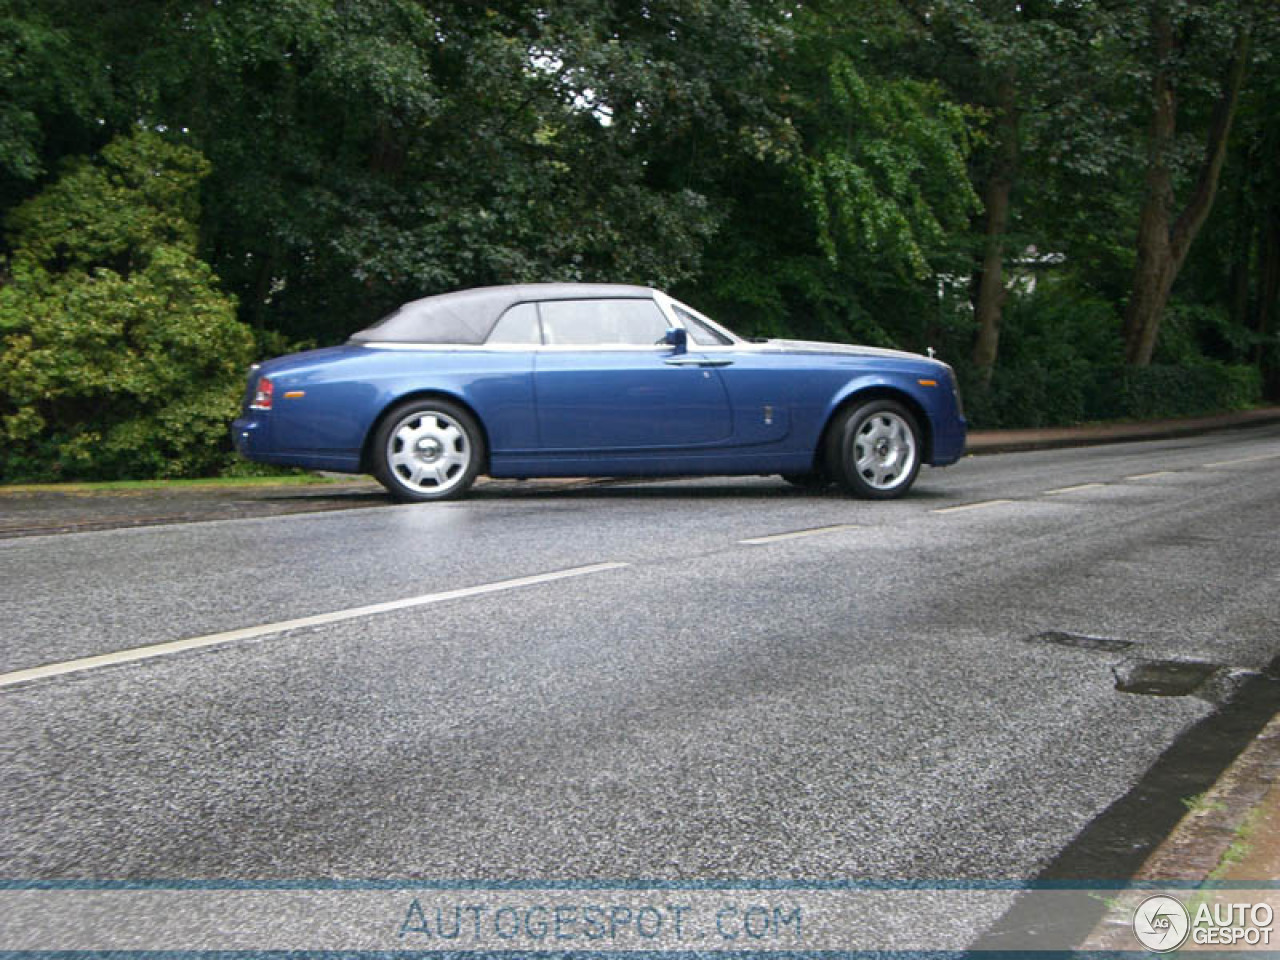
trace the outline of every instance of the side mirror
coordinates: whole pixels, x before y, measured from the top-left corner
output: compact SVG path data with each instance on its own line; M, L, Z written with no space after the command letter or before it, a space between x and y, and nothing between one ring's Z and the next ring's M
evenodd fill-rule
M686 330L672 327L667 329L663 338L662 342L672 347L675 354L685 353L687 349L688 336Z

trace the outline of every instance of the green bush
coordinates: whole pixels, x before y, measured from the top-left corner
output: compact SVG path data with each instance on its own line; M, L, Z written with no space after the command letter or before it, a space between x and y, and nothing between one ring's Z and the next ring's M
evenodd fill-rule
M1084 294L1069 283L1042 280L1035 294L1011 298L1005 311L998 364L987 384L966 364L959 365L970 421L979 428L1007 428L1057 426L1090 420L1098 370L1120 365L1119 322L1112 305Z
M1121 360L1120 318L1110 304L1084 296L1068 283L1042 283L1036 294L1012 300L1006 312L999 363L986 384L965 363L958 364L970 425L980 429L1052 427L1092 421L1189 416L1248 408L1262 401L1262 377L1257 367L1206 360L1195 338L1205 330L1216 329L1217 316L1205 309L1185 307L1172 310L1168 341L1159 356L1177 359L1143 368L1127 368Z
M1259 344L1259 335L1247 326L1233 322L1226 307L1221 305L1192 304L1174 301L1170 304L1163 319L1154 357L1154 363L1186 366L1197 365L1206 359L1229 364L1247 363Z
M1258 404L1262 397L1262 381L1260 371L1255 367L1204 362L1191 366L1154 365L1144 368L1133 368L1122 371L1116 380L1119 417L1142 419L1183 416L1242 409Z
M1078 363L1056 368L1034 363L996 370L988 387L972 381L965 392L965 402L971 426L978 429L1027 428L1068 425L1090 421L1158 419L1199 415L1251 408L1263 401L1262 376L1256 367L1203 361L1191 366L1155 365L1144 368L1117 367L1094 369Z
M235 301L218 290L217 276L196 255L197 188L209 168L199 153L144 131L108 144L97 164L81 160L69 166L57 181L15 211L7 223L12 257L10 281L0 288L0 336L5 358L0 370L0 478L10 482L22 479L138 479L214 474L229 458L228 422L235 414L254 344L250 330L235 319Z

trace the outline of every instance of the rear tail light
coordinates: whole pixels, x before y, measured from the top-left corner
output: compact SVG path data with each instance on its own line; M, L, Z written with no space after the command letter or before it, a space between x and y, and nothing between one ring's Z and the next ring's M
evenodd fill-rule
M258 380L252 400L250 404L251 409L264 410L271 410L273 402L274 387L272 381L264 376Z

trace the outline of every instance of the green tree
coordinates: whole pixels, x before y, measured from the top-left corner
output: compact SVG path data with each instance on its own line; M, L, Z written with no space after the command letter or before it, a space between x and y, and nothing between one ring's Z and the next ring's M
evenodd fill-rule
M1089 0L1025 0L1019 4L993 0L900 0L896 5L908 27L904 47L910 72L935 79L952 99L985 119L970 161L970 178L982 204L970 229L973 329L972 365L983 388L988 386L998 360L1002 323L1013 277L1006 261L1030 248L1054 252L1061 248L1055 224L1035 215L1039 204L1028 202L1045 171L1044 152L1081 113L1080 104L1089 100L1097 64L1087 41Z
M834 264L845 258L873 258L881 268L904 278L925 279L931 276L930 254L944 246L948 225L961 224L976 200L969 187L964 162L969 136L963 111L945 100L937 88L917 80L886 78L857 67L847 55L838 54L830 66L830 93L819 101L824 120L815 129L800 164L808 199L816 214L819 247Z
M250 331L235 319L235 301L219 291L216 275L196 255L199 180L209 171L207 163L195 150L167 142L156 133L141 131L108 144L97 164L82 159L69 163L59 179L12 213L7 224L13 254L0 296L0 334L5 360L0 366L0 427L4 440L0 471L5 478L104 478L196 475L218 469L227 458L227 426L236 409L253 343Z
M1027 162L1036 163L1036 130L1060 125L1065 107L1079 96L1080 77L1087 76L1093 64L1081 54L1079 39L1081 3L1033 0L1013 5L999 0L934 0L930 3L905 0L923 37L921 52L929 55L930 68L954 98L987 116L985 132L970 169L982 202L972 300L976 324L972 360L982 382L987 385L997 362L1003 311L1010 290L1006 258L1028 247L1052 249L1052 240L1041 232L1043 225L1028 223L1023 204L1015 202Z
M55 168L59 158L70 153L89 153L102 145L99 123L109 112L109 76L91 50L85 48L69 30L63 28L43 5L33 0L0 0L0 111L0 216L38 190L40 179Z
M795 41L775 51L772 111L781 119L772 136L729 162L724 188L730 215L711 250L703 283L690 285L688 296L707 303L746 332L925 347L937 314L937 277L963 268L953 239L978 204L966 172L971 120L934 82L900 74L893 62L903 54L901 23L883 16L880 4L806 4L789 20Z
M1126 361L1139 368L1150 363L1171 291L1193 243L1212 210L1251 53L1253 18L1252 4L1153 0L1138 6L1146 16L1147 48L1141 52L1149 73L1149 124L1146 145L1146 180L1137 240L1137 260L1125 317ZM1180 156L1179 121L1186 89L1199 96L1208 119L1197 133L1203 150L1198 160L1190 163ZM1180 178L1191 183L1180 203L1177 197Z
M416 0L285 0L279 3L47 0L53 22L102 56L118 94L147 125L185 131L214 167L204 189L202 252L240 300L240 317L258 329L278 329L293 337L335 341L403 299L469 285L539 279L613 279L669 285L693 274L722 214L713 208L699 164L683 162L689 148L713 164L725 143L752 139L770 42L769 3L662 0L644 4L577 0L420 3Z

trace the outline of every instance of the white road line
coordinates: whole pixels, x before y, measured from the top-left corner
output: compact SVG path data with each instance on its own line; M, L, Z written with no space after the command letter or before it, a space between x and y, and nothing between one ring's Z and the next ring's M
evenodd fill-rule
M849 524L842 524L817 528L813 528L746 539L737 542L741 544L758 545L843 531L857 528L857 525Z
M1104 484L1096 482L1087 483L1044 491L1043 495L1054 495L1081 491L1103 487Z
M281 633L299 628L317 626L454 600L478 596L623 568L630 564L617 562L607 562L424 595L207 635L162 643L0 674L0 688L21 683L158 657L176 653Z
M990 507L1012 503L1014 501L1007 499L995 499L956 506L936 509L931 512L937 514L946 514L972 510L982 509Z
M1226 467L1278 458L1280 458L1280 453L1272 453L1218 462L1203 464L1202 468L1208 469L1220 467Z
M1162 470L1150 473L1129 476L1124 479L1130 481L1135 481L1151 479L1172 475L1175 471Z

